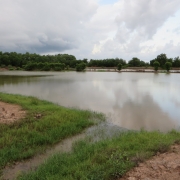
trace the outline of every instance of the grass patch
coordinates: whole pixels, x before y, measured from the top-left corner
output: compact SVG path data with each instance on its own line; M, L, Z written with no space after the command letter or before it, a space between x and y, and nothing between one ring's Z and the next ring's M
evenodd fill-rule
M19 180L32 180L36 179L43 180L47 179L60 180L80 180L78 179L87 180L103 180L116 179L120 177L126 173L130 169L134 166L150 157L158 152L162 152L167 151L171 144L175 142L179 142L180 138L180 132L172 131L166 134L158 132L151 132L141 131L139 132L125 132L118 136L112 139L108 139L97 142L96 143L88 142L88 140L84 140L80 141L74 145L73 152L69 153L57 154L48 160L35 171L23 175L19 177Z
M47 147L56 143L70 136L72 136L83 131L86 128L94 124L95 124L95 119L102 120L104 119L103 115L89 111L83 110L65 108L46 101L43 101L33 97L26 97L18 95L12 95L8 94L0 93L0 101L11 103L18 104L25 110L26 110L27 114L25 118L15 123L8 125L0 124L0 169L2 169L9 163L29 158L40 152L43 152Z

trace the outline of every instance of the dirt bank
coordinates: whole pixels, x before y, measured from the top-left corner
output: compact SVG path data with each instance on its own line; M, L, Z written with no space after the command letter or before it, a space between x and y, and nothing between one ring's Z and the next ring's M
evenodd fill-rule
M26 112L23 110L22 109L20 106L16 105L3 102L0 101L0 123L7 124L13 123L13 122L17 121L25 116Z
M178 145L176 144L171 147L170 151L167 152L162 154L156 153L158 154L149 160L143 163L140 163L138 167L136 167L129 172L122 178L118 179L121 180L165 180L179 180L180 178L180 144Z

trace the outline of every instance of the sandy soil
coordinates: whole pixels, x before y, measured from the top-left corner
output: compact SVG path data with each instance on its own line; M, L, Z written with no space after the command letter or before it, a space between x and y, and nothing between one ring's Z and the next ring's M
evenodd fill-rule
M149 160L143 163L140 163L138 167L136 167L127 173L124 177L119 179L120 180L180 180L180 145L173 145L170 150L171 151L161 154L158 153L158 154Z
M13 123L13 122L17 121L25 116L26 112L23 110L22 109L20 106L12 104L6 103L0 101L0 123L7 124Z

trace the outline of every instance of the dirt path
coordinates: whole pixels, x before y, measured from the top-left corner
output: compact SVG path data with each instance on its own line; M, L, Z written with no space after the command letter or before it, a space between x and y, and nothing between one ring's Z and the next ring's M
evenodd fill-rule
M7 124L13 123L13 122L17 121L25 116L26 112L23 110L22 109L20 106L16 105L3 102L0 101L0 123Z
M143 163L140 163L138 167L136 167L127 173L124 177L119 179L120 180L180 180L180 145L173 145L170 150L171 151L162 154L158 154L149 160Z

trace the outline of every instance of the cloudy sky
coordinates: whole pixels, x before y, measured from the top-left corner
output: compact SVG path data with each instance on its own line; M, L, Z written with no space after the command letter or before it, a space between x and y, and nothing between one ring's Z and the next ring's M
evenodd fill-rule
M153 59L158 55L162 53L166 53L168 57L175 57L180 56L180 0L0 0L0 51L9 52L14 51L24 53L26 52L42 54L51 54L66 53L75 55L77 59L84 59L82 58L95 59L114 58L118 57L129 61L133 57L137 57L145 61Z

